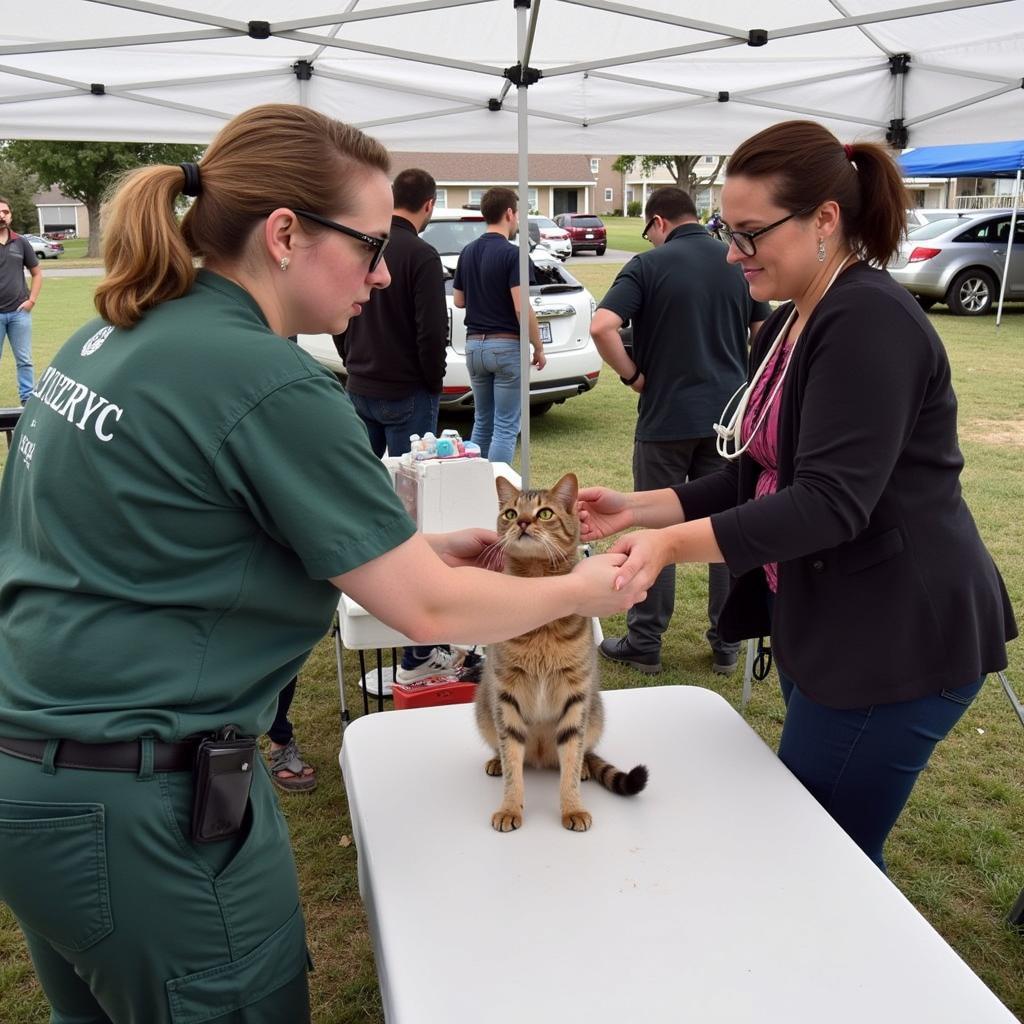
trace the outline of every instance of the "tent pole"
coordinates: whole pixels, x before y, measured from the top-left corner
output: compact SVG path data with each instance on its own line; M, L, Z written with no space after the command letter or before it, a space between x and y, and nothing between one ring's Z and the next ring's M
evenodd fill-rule
M532 353L529 334L530 321L529 258L528 114L527 101L528 88L522 75L517 90L518 155L518 184L520 223L519 238L520 327L521 413L521 449L520 472L523 490L529 487L530 465L530 370ZM527 42L529 7L517 5L517 47L521 70L525 72L529 54Z
M1012 201L1012 209L1009 234L1007 242L1007 247L998 305L996 321L996 326L999 327L1001 323L1004 299L1009 272L1011 256L1015 237L1015 229L1021 194L1022 169L1018 167Z

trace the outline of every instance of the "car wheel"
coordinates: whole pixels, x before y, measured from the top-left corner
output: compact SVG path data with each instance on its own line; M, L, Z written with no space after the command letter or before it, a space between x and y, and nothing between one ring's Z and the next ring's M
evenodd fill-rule
M606 251L606 246L601 246L596 249L596 256L603 256Z
M969 316L978 316L987 314L991 310L995 289L995 280L991 274L981 269L973 268L962 272L954 279L947 294L947 304L954 315Z
M553 406L554 402L545 402L531 405L530 410L531 417L538 417L547 414Z
M919 296L915 296L915 298L922 310L927 311L931 309L935 304L937 300L931 297Z

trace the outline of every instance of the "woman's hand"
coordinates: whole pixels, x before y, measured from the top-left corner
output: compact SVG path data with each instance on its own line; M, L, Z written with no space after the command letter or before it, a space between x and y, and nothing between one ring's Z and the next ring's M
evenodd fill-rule
M623 555L610 553L581 559L572 570L572 577L583 585L585 589L576 607L576 613L589 617L603 617L621 613L647 597L646 588L635 582L617 582L626 559Z
M621 566L615 580L615 587L637 587L645 591L652 586L657 576L666 565L674 563L673 543L666 530L640 530L625 535L615 543L610 553L627 556Z
M592 487L579 490L577 508L581 526L581 540L587 542L601 539L635 525L634 513L628 502L628 495L603 487Z
M431 547L446 564L453 567L472 566L491 568L493 559L489 560L487 556L498 540L498 535L493 531L480 528L470 528L446 533L424 535Z

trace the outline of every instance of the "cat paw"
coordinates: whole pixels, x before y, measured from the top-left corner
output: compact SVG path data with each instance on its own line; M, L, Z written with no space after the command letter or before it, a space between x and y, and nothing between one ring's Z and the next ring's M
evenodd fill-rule
M502 774L502 768L500 758L494 757L485 763L485 772L490 776L500 777Z
M590 770L585 761L584 761L581 767L580 778L580 782L587 781L591 778Z
M510 832L516 830L522 826L523 819L521 812L513 811L503 808L492 814L491 824L493 828L500 832Z
M590 829L592 822L592 818L590 813L581 808L577 810L566 812L562 814L562 823L565 828L574 831L583 832Z

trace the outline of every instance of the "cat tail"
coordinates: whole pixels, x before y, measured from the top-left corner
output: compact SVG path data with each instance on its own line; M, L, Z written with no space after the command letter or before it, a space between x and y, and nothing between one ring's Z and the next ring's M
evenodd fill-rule
M593 752L588 752L584 755L586 764L592 778L605 788L616 794L627 796L638 794L645 788L648 780L648 771L645 765L637 765L628 772L623 772L607 762Z

